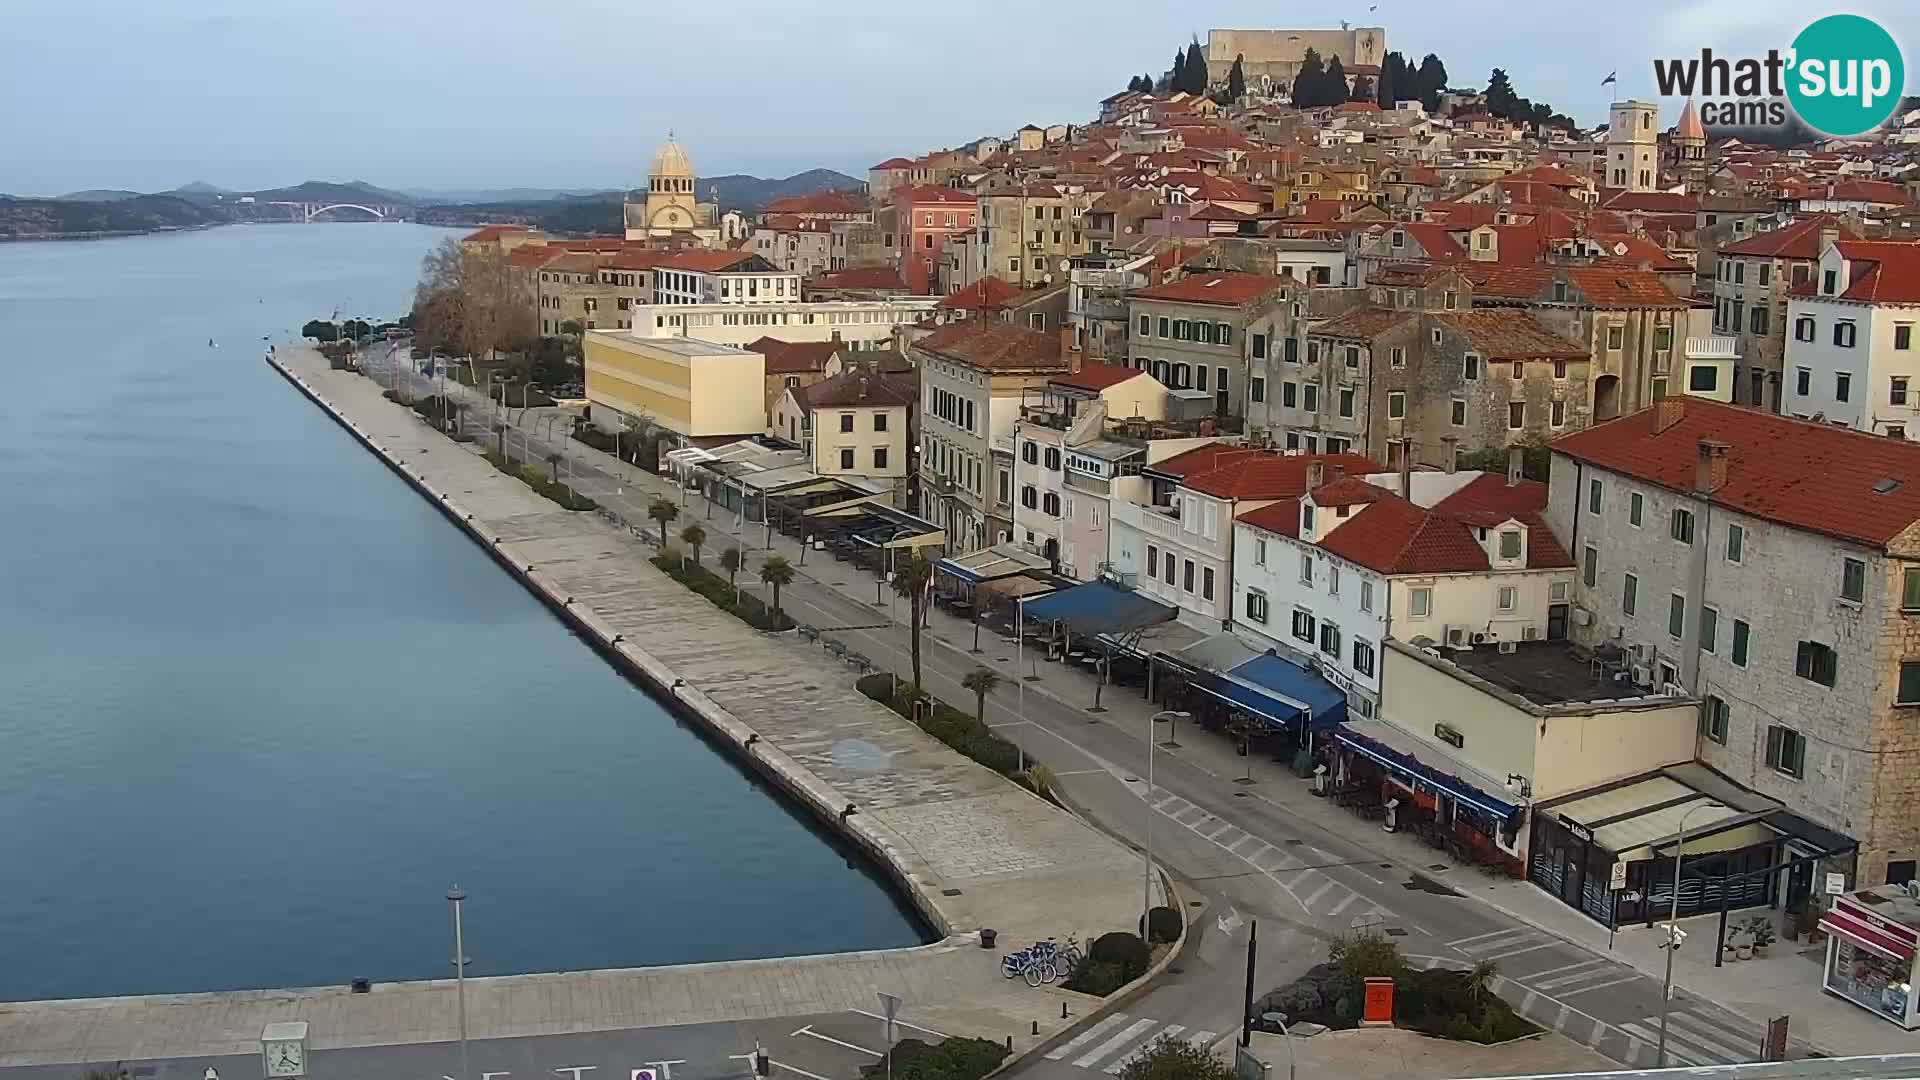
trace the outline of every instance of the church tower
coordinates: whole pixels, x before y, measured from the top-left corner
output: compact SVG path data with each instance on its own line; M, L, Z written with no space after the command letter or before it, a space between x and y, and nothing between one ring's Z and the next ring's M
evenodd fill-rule
M670 133L668 140L658 150L653 159L643 197L636 198L637 193L630 193L624 205L625 240L640 241L654 238L689 237L704 246L716 246L720 234L715 224L718 215L714 203L700 203L696 186L697 178L689 157Z
M1708 165L1706 157L1707 137L1691 99L1689 99L1672 135L1672 140L1677 152L1677 169L1684 180L1687 194L1704 195L1708 191Z
M1658 184L1658 104L1629 100L1611 104L1606 146L1606 166L1601 187L1637 192L1655 191Z

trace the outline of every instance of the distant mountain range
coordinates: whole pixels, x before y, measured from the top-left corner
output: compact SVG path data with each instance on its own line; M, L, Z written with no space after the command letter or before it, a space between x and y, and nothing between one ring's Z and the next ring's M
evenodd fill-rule
M166 192L144 193L121 189L87 189L49 198L17 198L0 194L0 240L112 235L197 227L233 221L284 220L284 211L263 204L277 202L374 204L409 208L415 220L430 224L464 225L485 222L522 222L562 233L615 232L622 227L621 203L627 193L617 189L561 189L523 188L443 190L383 188L364 181L337 182L315 181L279 188L237 192L197 180ZM774 199L832 189L860 189L861 180L832 170L818 169L775 180L738 173L696 180L700 199L715 199L722 208L755 212Z

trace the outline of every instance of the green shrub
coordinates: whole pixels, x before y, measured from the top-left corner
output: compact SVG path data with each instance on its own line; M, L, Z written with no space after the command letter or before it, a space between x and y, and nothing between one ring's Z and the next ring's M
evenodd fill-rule
M936 1044L914 1039L901 1040L892 1047L890 1069L886 1060L862 1067L861 1074L868 1080L881 1080L890 1075L895 1080L979 1080L999 1065L1010 1053L1003 1044L976 1038L949 1037Z
M1210 1048L1163 1035L1130 1058L1119 1074L1120 1080L1235 1080L1236 1074L1232 1067L1213 1055Z
M1063 985L1068 989L1087 994L1104 997L1116 991L1129 982L1122 965L1116 962L1096 961L1085 955L1069 974Z
M1171 907L1161 906L1150 909L1146 918L1145 935L1148 943L1170 943L1178 939L1184 926L1181 911Z
M1093 942L1088 951L1088 958L1096 962L1114 963L1120 966L1124 974L1124 981L1129 981L1145 974L1151 963L1151 952L1147 944L1138 935L1121 930L1102 935Z
M796 625L790 617L776 612L751 593L743 591L737 592L725 579L682 557L678 550L670 546L651 560L653 564L674 579L755 628L764 631L789 631Z
M1406 967L1395 945L1378 935L1360 932L1337 939L1329 946L1328 961L1347 976L1357 979L1373 977L1399 977L1406 973Z

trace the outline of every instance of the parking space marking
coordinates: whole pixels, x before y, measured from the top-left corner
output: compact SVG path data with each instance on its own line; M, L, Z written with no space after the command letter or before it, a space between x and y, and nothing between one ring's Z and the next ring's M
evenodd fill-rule
M883 1052L874 1050L813 1031L810 1024L792 1033L793 1037L803 1035L876 1057L885 1057Z
M897 1026L908 1028L942 1038L952 1037L945 1033L932 1029L920 1026L903 1020L896 1019L892 1022ZM884 1021L885 1017L860 1009L851 1009L854 1013L874 1019Z

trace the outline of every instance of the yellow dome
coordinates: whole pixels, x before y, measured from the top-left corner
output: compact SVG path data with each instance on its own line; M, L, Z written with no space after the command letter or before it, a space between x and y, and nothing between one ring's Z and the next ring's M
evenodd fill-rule
M655 177L680 177L693 178L695 174L689 158L677 142L670 136L668 141L662 145L654 157L650 174Z

